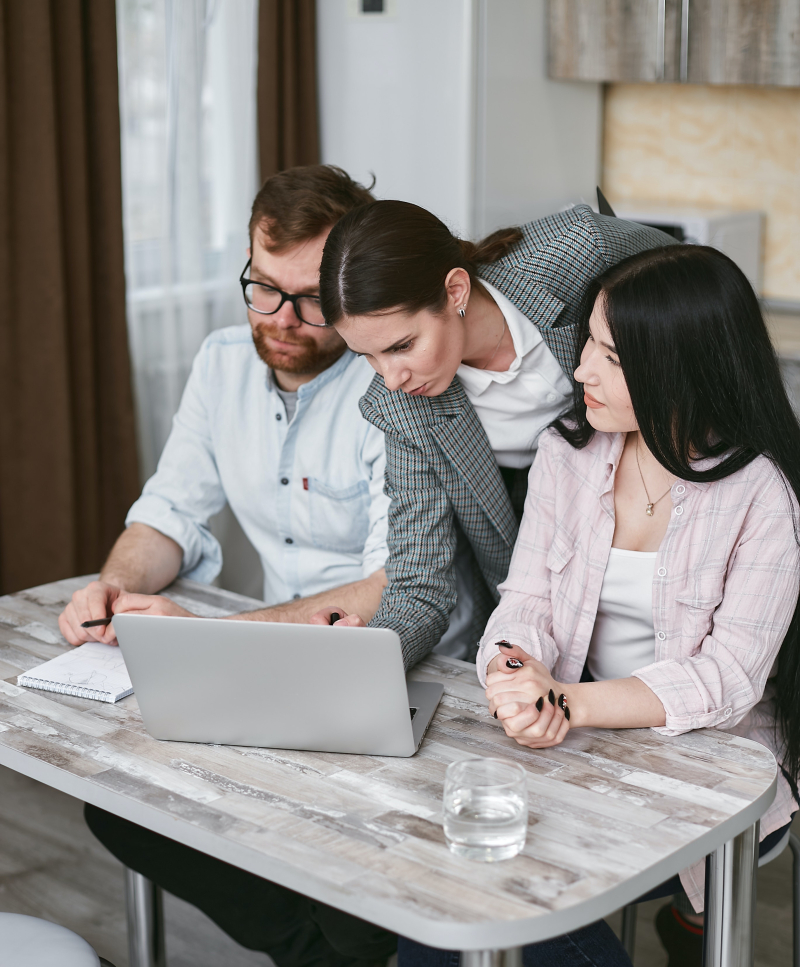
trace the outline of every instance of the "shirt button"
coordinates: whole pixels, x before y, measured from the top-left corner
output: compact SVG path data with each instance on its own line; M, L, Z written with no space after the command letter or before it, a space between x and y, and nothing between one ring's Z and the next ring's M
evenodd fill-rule
M301 597L302 596L298 593L297 593L293 595L293 599L296 600L300 599Z
M658 640L662 641L666 639L666 634L662 631L657 633L657 636Z
M275 416L275 417L277 421L281 421L282 419L282 415L279 413L278 412Z
M726 708L724 713L726 717L730 716L732 713L732 709L730 708Z
M657 572L659 576L664 577L667 573L666 568L662 567L660 567Z
M556 394L554 393L548 393L546 397L547 401L550 402L554 402L557 398Z
M684 494L686 489L684 485L680 484L675 488L675 493L679 495L680 495Z
M288 536L285 540L285 543L289 545L293 544L293 539L289 537Z
M684 511L682 506L677 506L675 509L675 514L679 516L683 514Z
M289 479L285 477L281 478L280 483L283 485L288 485L289 483Z

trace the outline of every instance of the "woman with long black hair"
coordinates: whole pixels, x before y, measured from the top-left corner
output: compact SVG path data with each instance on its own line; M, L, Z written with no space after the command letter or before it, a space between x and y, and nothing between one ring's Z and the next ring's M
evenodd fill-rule
M769 746L782 766L777 797L761 821L762 852L781 840L798 806L797 781L800 768L800 526L800 426L790 404L755 294L736 264L715 249L689 246L647 251L618 264L591 284L578 333L573 410L542 435L515 550L498 606L487 625L477 662L493 712L511 737L532 749L556 745L574 727L654 728L670 736L705 726L733 731ZM652 895L684 890L693 907L664 908L656 925L676 964L700 963L703 869L700 863Z

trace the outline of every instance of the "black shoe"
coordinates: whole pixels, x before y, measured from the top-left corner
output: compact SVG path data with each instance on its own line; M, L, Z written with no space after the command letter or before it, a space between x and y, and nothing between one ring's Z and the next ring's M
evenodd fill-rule
M703 945L703 927L688 923L670 903L660 909L655 920L656 930L669 957L667 967L702 967Z

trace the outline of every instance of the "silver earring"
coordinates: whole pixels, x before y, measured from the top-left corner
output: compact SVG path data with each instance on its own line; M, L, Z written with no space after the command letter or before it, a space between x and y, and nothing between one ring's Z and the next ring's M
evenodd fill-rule
M464 307L459 308L458 313L461 318L465 318L466 312L466 306L462 306Z

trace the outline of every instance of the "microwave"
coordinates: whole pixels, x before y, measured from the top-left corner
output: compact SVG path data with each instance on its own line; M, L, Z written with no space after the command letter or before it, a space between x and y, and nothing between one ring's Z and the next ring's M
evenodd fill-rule
M616 216L660 229L683 243L706 245L716 248L728 255L743 271L760 297L762 292L763 278L763 214L758 211L738 211L729 209L664 205L666 204L628 201L614 205Z

